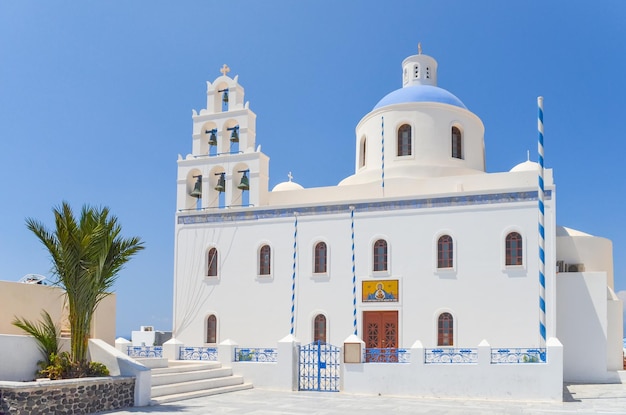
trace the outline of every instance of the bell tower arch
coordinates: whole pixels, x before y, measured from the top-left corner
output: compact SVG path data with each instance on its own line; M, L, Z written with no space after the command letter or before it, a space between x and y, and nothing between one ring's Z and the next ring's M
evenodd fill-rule
M221 208L242 208L266 205L268 197L269 171L269 159L256 144L256 115L249 107L249 102L244 101L244 88L238 83L238 75L233 78L228 76L230 69L226 64L219 71L223 74L211 82L207 82L207 101L206 108L199 111L192 110L192 152L184 158L179 155L178 162L177 197L177 211L217 209Z

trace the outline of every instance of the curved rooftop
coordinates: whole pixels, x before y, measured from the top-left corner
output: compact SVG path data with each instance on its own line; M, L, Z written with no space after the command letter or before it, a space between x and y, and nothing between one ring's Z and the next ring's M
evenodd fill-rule
M283 182L276 185L272 190L272 192L287 191L296 190L300 190L305 189L301 185L290 180L289 181Z
M511 169L510 168L510 172L532 171L538 172L539 170L539 165L538 163L528 160L526 161L518 164Z
M375 106L373 110L387 106L396 104L418 102L431 102L448 104L462 108L467 109L461 100L447 90L431 85L415 85L402 87L388 94L379 101Z

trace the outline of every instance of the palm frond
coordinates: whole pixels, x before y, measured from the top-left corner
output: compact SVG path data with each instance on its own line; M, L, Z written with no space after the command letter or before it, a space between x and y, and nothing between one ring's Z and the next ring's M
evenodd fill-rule
M35 338L39 349L42 352L46 366L50 363L50 359L53 354L58 354L59 346L58 347L59 328L53 321L46 309L41 311L42 321L38 322L33 322L27 319L14 317L12 324Z

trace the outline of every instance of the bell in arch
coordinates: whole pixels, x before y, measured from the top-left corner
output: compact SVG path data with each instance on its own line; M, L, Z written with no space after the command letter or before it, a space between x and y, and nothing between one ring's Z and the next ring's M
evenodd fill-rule
M238 171L244 174L243 175L240 183L237 187L241 190L249 190L249 179L247 176L247 174L248 170L244 170L242 171Z
M228 89L224 89L226 90L223 90L223 94L222 101L227 104L229 102Z
M208 143L211 146L216 146L217 144L216 129L211 129L213 130L207 130L206 133L210 133L210 135Z
M192 176L197 179L193 189L190 193L190 196L197 198L201 198L202 196L202 175L197 175L199 176Z
M219 177L217 183L217 184L214 189L219 192L224 192L225 190L225 173L217 173L215 174L220 176Z
M236 127L233 127L230 139L231 142L239 142L239 136L238 131L239 127L238 126L234 126Z

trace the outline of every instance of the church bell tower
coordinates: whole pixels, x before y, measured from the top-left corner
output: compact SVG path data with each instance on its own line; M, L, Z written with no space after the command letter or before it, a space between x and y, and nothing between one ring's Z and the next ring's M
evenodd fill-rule
M228 77L229 68L224 64L220 71L223 74L212 82L207 82L207 105L199 113L193 110L192 153L183 158L179 154L178 165L177 196L177 211L208 210L223 208L245 208L267 204L269 173L269 158L260 151L260 146L256 148L256 114L249 109L249 102L244 102L244 89L238 82L238 75L233 78Z

